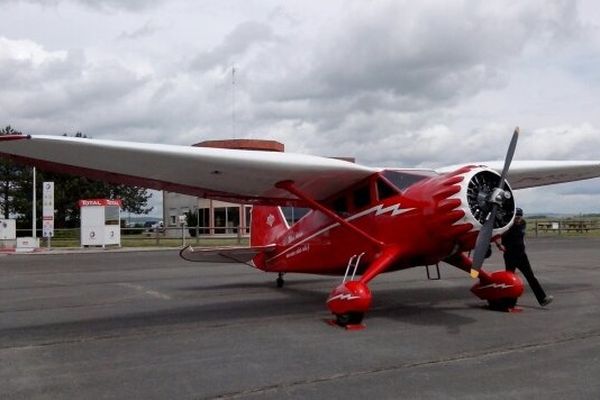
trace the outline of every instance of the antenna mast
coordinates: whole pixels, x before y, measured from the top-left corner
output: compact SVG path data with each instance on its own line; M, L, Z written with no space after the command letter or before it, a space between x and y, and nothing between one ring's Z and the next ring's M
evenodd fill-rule
M232 132L233 138L236 138L236 123L235 125L236 114L235 105L236 107L235 86L236 81L235 78L235 74L236 72L235 63L232 67L231 73L232 95Z

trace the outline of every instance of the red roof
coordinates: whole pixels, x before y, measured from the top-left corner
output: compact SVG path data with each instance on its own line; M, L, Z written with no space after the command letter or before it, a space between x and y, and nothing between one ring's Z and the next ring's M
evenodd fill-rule
M249 139L230 139L226 140L210 140L197 143L192 146L201 147L222 148L229 149L254 150L267 151L284 152L284 144L273 140Z

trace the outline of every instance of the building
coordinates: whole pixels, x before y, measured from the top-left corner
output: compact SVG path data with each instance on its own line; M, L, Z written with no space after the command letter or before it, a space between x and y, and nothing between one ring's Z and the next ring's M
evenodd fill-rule
M167 236L180 236L181 232L175 228L180 227L179 217L191 211L198 215L198 230L201 235L245 235L249 234L251 206L208 199L200 198L193 196L163 191L163 219ZM271 140L243 139L234 139L230 140L215 140L200 142L192 146L248 150L275 151L284 152L284 144Z

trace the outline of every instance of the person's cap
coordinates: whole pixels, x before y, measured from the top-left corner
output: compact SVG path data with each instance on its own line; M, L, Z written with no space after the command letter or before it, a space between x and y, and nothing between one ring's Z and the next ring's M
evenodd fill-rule
M516 208L516 210L515 215L518 216L523 216L523 210L520 208Z

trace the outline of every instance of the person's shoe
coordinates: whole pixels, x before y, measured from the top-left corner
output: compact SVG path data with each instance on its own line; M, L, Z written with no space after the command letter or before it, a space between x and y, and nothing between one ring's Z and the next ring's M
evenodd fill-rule
M543 308L544 307L550 304L553 300L553 296L551 295L547 296L540 302L540 304Z

